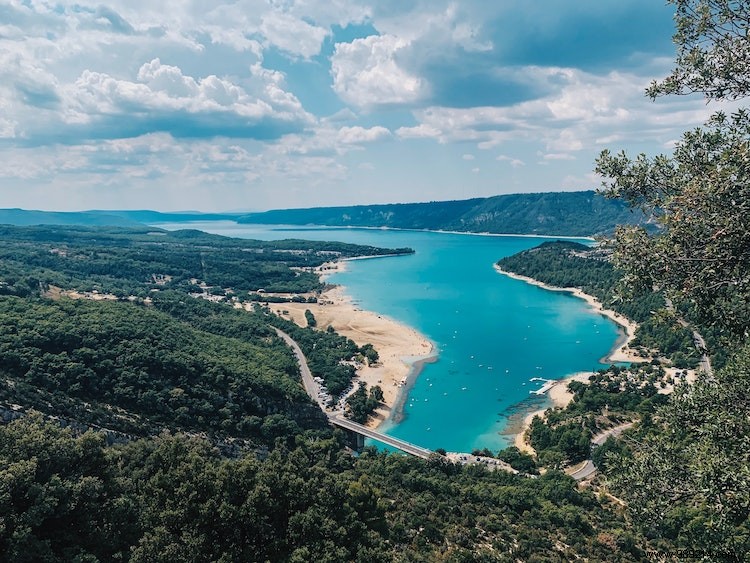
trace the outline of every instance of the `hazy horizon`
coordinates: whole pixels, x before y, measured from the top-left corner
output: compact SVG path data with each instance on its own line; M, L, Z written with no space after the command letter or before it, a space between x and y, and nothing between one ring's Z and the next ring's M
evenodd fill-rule
M16 207L0 209L10 210L17 209L24 211L36 211L54 213L77 213L96 212L101 213L126 211L130 212L139 211L151 211L160 213L181 214L209 214L228 215L256 213L262 213L267 211L301 209L329 208L342 207L413 204L436 203L474 199L482 199L510 195L518 195L536 193L562 193L562 190L543 190L536 192L513 192L505 194L498 194L483 196L434 200L408 201L389 201L381 203L360 203L348 205L313 205L302 207L285 207L246 209L222 209L211 211L196 209L185 209L163 210L154 208L138 207L128 207L104 209L100 208L87 208L63 210L62 209L26 208ZM591 190L571 190L568 192L589 191Z

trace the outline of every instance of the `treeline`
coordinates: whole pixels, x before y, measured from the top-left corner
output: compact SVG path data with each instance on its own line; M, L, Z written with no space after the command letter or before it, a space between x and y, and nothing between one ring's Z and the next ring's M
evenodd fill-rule
M316 322L313 314L307 310L308 327L302 328L295 323L266 311L268 322L290 335L299 345L306 357L308 365L313 376L322 378L325 386L333 397L337 397L349 387L357 369L355 363L364 362L367 356L373 353L372 345L358 346L354 341L338 334L330 326L325 330L315 330Z
M657 365L646 364L624 368L613 366L594 373L586 384L576 381L569 382L568 388L573 394L573 400L563 409L556 408L548 409L543 418L535 417L529 429L529 442L536 452L538 461L542 466L559 468L577 463L592 457L591 440L595 434L624 422L634 421L653 414L658 407L668 402L668 395L658 393L664 381L664 369Z
M164 428L246 439L256 443L272 443L277 436L309 428L324 428L323 416L311 404L299 383L298 368L290 352L269 328L250 314L240 315L230 309L188 298L182 302L167 297L151 307L129 303L62 300L58 301L33 301L4 296L0 300L0 375L5 383L0 388L0 400L37 409L51 414L144 437Z
M639 323L639 328L631 345L648 349L657 349L665 356L671 358L677 368L696 367L700 358L693 343L692 332L672 319L671 323L653 314L667 305L662 295L655 292L622 298L619 291L622 274L612 266L606 253L599 249L568 241L552 241L499 260L497 265L504 270L532 278L556 287L576 287L595 297L605 306Z
M151 228L140 229L48 226L16 227L0 225L0 235L4 243L0 249L0 261L3 265L0 281L0 293L23 295L51 286L113 294L119 297L136 296L146 297L151 290L168 288L185 289L194 286L193 282L237 291L304 292L319 290L322 286L317 276L308 270L331 260L349 257L414 252L410 249L389 249L341 243L294 240L260 241L228 238L192 230L170 232Z
M278 224L386 227L408 229L451 230L466 232L482 232L516 234L534 234L584 236L612 232L617 224L639 224L645 221L641 212L632 212L623 202L607 199L593 191L514 194L465 200L415 203L277 210L250 214L237 220L242 223Z
M642 559L641 538L627 531L625 520L603 507L592 491L577 491L571 479L554 470L536 479L449 464L439 459L427 461L367 451L357 460L344 453L337 439L301 440L290 446L280 445L262 460L251 454L235 460L222 458L205 440L167 434L106 449L100 436L89 432L77 438L51 424L29 417L0 427L0 461L2 476L0 551L8 561L282 561L373 562L406 561L540 561L577 559L628 561Z

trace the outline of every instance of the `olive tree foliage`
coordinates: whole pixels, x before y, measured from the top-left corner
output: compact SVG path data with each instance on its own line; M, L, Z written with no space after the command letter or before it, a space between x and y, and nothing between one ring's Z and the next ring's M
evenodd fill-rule
M750 346L745 346L728 365L718 372L715 379L703 377L691 386L679 386L671 400L658 414L663 426L643 430L639 433L624 440L632 455L610 456L608 462L614 469L608 474L609 486L626 498L633 520L648 537L664 538L679 546L713 551L729 556L726 560L740 560L750 549L750 407L747 389L750 384Z
M662 290L675 301L686 301L693 305L703 324L716 326L729 340L744 339L747 335L750 311L750 117L744 110L729 117L720 113L713 116L706 127L685 133L672 157L658 156L651 159L642 154L632 161L624 153L613 155L606 151L598 159L597 172L611 179L605 188L608 196L621 198L650 213L661 229L654 235L639 227L618 227L615 238L615 265L625 272L624 282L635 291Z
M714 550L732 557L750 551L750 457L750 406L746 389L750 381L750 222L750 113L743 108L730 115L717 111L702 128L685 132L671 156L635 157L604 151L597 161L596 171L605 177L604 190L609 197L620 198L645 211L661 227L653 234L641 228L619 227L614 242L616 265L624 270L626 285L633 291L663 290L669 298L691 304L703 323L717 328L735 358L713 378L703 376L695 385L679 387L667 406L657 412L651 425L644 424L626 443L629 454L613 455L606 475L612 488L626 500L633 520L649 537L683 547ZM750 3L746 1L695 0L671 0L675 6L677 65L669 77L647 89L648 96L702 92L708 101L741 99L750 93Z
M662 82L653 82L646 92L652 98L667 94L682 94L699 92L711 99L735 99L743 97L750 93L750 44L746 33L750 24L750 4L745 0L668 0L676 9L675 17L676 29L674 40L677 48L676 67Z
M729 340L746 339L750 322L750 145L750 113L742 108L730 115L716 112L703 127L684 133L672 156L661 155L651 158L642 154L632 159L623 152L615 154L605 150L597 160L596 172L605 177L604 192L607 196L622 199L646 212L661 228L653 235L642 228L622 227L617 230L614 244L616 265L626 272L625 283L632 290L662 290L672 299L692 304L705 325L715 325ZM676 7L677 66L669 77L651 85L647 92L651 97L702 92L708 100L737 99L750 94L750 6L746 1L709 0L671 0Z

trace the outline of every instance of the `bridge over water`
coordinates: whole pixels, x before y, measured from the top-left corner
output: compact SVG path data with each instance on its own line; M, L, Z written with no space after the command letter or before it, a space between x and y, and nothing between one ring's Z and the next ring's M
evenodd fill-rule
M425 459L428 459L433 452L427 449L376 431L354 422L339 415L329 414L328 417L331 424L337 426L355 434L361 438L357 443L358 449L364 445L364 437L371 438L400 450L408 454Z
M328 418L330 424L343 429L350 434L352 445L357 449L361 449L364 445L364 437L371 438L414 456L426 459L432 454L431 450L427 449L373 430L343 417L339 411L331 412L326 409L325 400L318 395L318 386L314 380L303 352L297 343L288 334L277 328L273 327L276 332L292 349L297 359L302 377L303 384L309 396L315 400Z

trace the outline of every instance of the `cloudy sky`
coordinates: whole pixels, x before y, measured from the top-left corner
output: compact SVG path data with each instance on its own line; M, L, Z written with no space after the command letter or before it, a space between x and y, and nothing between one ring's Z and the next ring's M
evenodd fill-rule
M600 183L592 174L594 157L605 147L650 153L667 151L683 130L701 123L711 109L701 99L675 98L651 102L643 95L644 86L667 73L674 57L672 9L659 0L577 1L545 0L238 0L231 2L116 0L86 1L0 0L0 206L58 210L133 208L216 211L455 199L510 193L591 189Z

